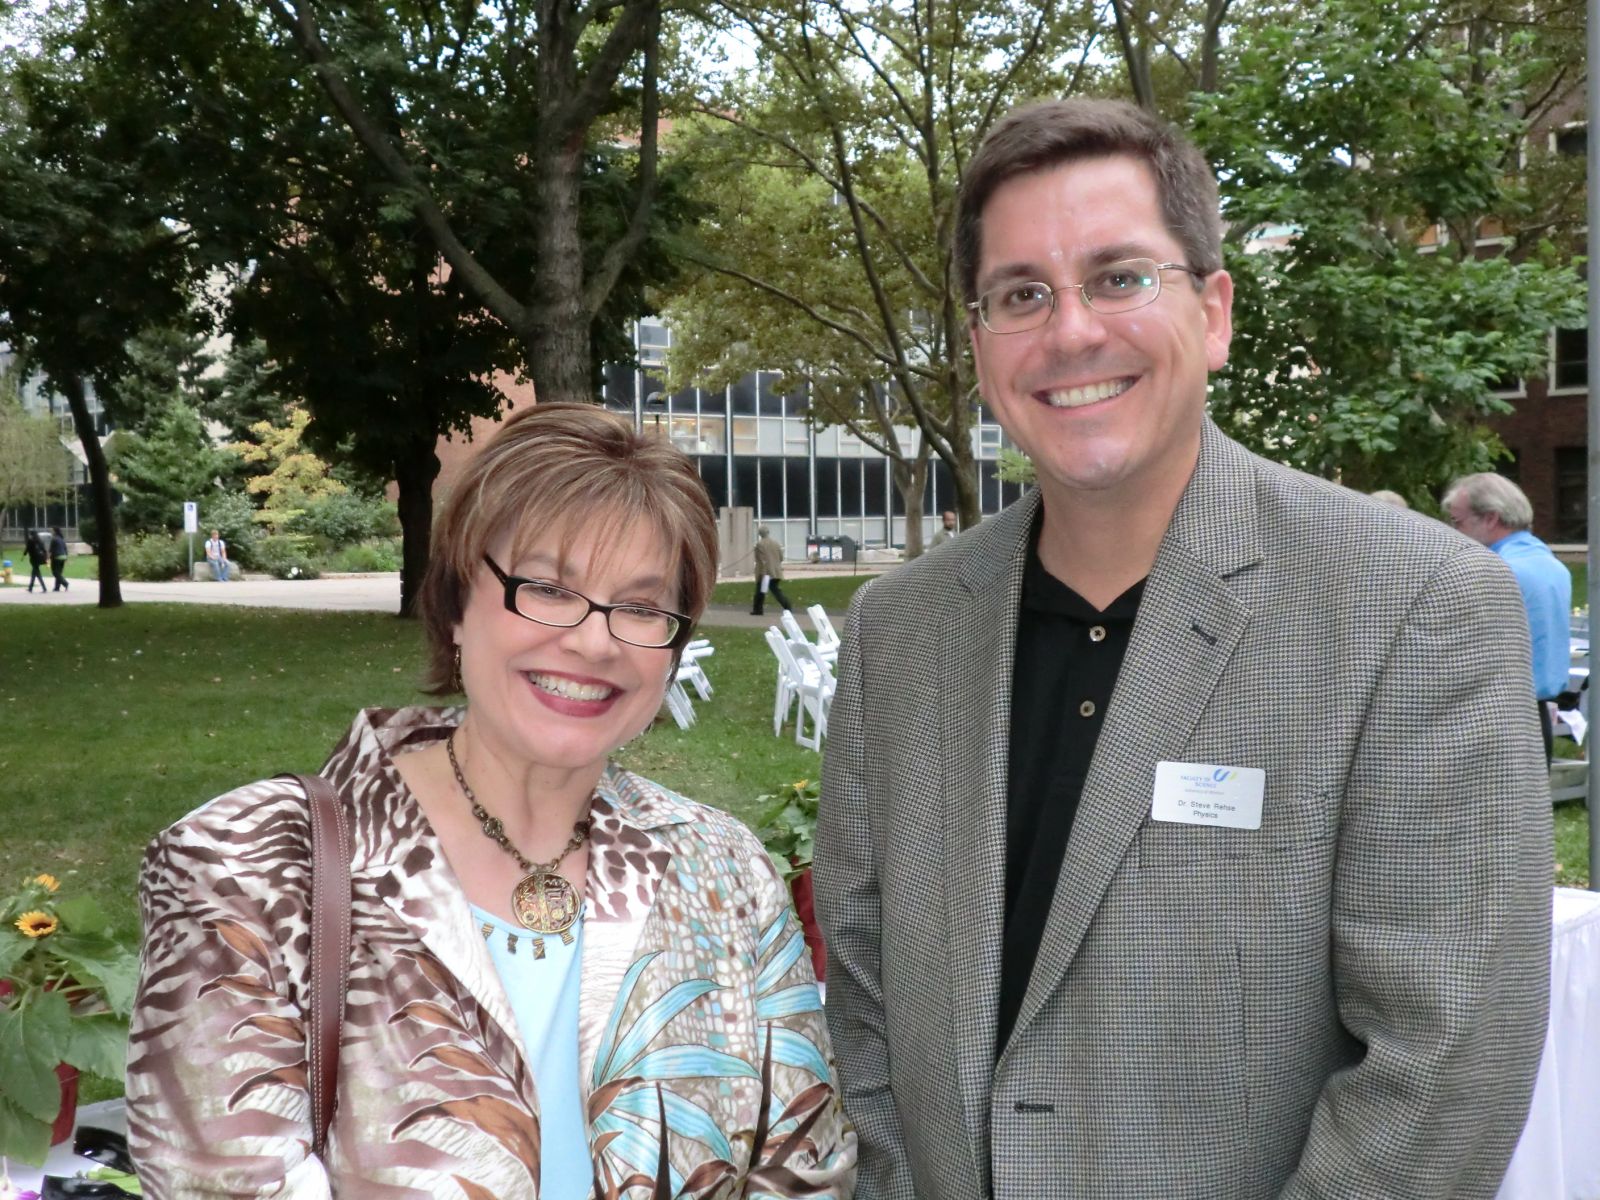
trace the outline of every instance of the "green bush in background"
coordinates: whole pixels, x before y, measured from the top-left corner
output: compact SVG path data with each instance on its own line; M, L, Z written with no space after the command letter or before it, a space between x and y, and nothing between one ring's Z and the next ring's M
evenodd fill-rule
M262 537L254 551L257 566L277 579L314 579L319 577L321 571L308 546L309 538L304 535L282 534Z
M346 546L333 552L324 559L324 569L331 572L391 572L401 570L401 553L398 540L385 539Z
M122 578L134 581L163 581L186 577L188 570L188 548L183 537L163 533L136 534L119 540L118 559ZM202 557L197 545L197 557Z
M344 492L319 496L311 500L288 524L291 532L313 536L323 546L334 548L395 536L399 533L399 524L395 506L382 497L370 497L351 492Z

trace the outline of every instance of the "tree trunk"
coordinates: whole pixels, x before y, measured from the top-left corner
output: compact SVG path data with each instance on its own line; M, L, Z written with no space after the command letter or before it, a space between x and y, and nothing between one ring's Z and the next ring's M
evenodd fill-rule
M969 428L963 421L959 436L953 436L950 440L951 456L947 461L956 491L956 501L955 510L958 515L958 528L964 530L977 524L981 519L981 498L979 487L977 463L972 450Z
M402 531L401 603L398 616L407 618L415 616L420 586L429 561L433 512L432 487L441 467L435 451L435 436L429 433L414 439L412 444L395 456L394 471L398 494L397 509Z
M99 538L98 548L99 608L113 608L122 606L115 517L109 469L89 411L82 377L74 373L55 380L66 394L77 434L87 459Z
M906 516L904 559L908 561L921 555L924 549L923 538L923 501L926 487L930 448L927 437L919 439L918 455L912 460L891 459L891 472L893 483L901 497Z
M536 236L537 257L533 271L537 310L529 341L530 365L538 402L595 402L590 372L590 321L584 305L584 255L579 230L579 199L582 165L581 145L552 148L544 157L544 206Z

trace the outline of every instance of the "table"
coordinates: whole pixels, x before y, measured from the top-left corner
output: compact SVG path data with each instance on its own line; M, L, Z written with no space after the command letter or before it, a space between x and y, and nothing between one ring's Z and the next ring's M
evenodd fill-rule
M1528 1120L1496 1200L1593 1200L1600 1195L1600 893L1558 887L1554 891L1550 1021Z
M44 1175L69 1176L92 1169L99 1164L73 1154L71 1138L52 1148L43 1168L10 1165L9 1170L10 1181L15 1188L25 1190L38 1190L41 1186ZM78 1106L74 1128L86 1126L107 1129L126 1134L126 1120L124 1102L121 1098ZM4 1177L0 1175L0 1196L4 1195Z

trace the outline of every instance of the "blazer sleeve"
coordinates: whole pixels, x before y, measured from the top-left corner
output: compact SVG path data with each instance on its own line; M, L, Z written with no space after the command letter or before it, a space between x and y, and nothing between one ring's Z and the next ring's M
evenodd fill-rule
M1464 547L1441 566L1410 607L1380 677L1346 786L1340 818L1331 912L1336 1005L1344 1027L1366 1047L1358 1064L1333 1076L1322 1089L1299 1165L1283 1194L1292 1200L1358 1195L1376 1200L1467 1200L1494 1195L1525 1121L1544 1038L1548 1002L1552 841L1547 775L1529 678L1527 625L1516 585L1501 563L1474 547Z
M863 657L860 638L861 608L868 588L856 594L847 616L838 662L837 688L830 708L815 853L816 904L828 952L826 1014L842 1072L844 1106L859 1135L860 1195L877 1200L915 1200L915 1189L903 1137L902 1122L890 1084L890 1066L881 977L881 922L877 846L872 817L872 800L866 789L863 726Z
M297 985L305 970L304 951L291 939L283 946L273 931L298 927L283 911L304 901L307 864L285 855L272 897L239 880L263 878L262 857L278 853L272 842L304 846L308 832L304 806L282 804L282 784L255 784L212 804L247 798L227 806L231 836L224 840L204 810L156 837L146 852L139 885L145 935L140 980L131 1023L126 1095L130 1145L145 1195L153 1200L204 1200L215 1197L290 1197L294 1200L323 1200L331 1194L320 1164L308 1154L311 1135L304 1032ZM235 869L244 853L254 856L248 871Z

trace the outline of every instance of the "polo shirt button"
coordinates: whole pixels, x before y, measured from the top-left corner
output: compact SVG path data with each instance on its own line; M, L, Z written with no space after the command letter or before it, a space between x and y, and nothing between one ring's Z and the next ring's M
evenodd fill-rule
M1101 642L1106 638L1106 630L1104 626L1096 625L1089 628L1089 636L1091 641L1096 643Z
M1091 717L1096 713L1096 704L1091 700L1084 700L1079 706L1078 710L1081 716L1086 718Z

